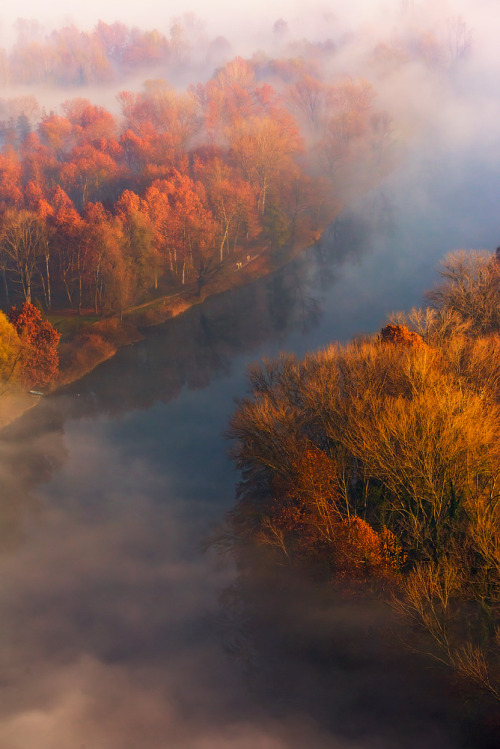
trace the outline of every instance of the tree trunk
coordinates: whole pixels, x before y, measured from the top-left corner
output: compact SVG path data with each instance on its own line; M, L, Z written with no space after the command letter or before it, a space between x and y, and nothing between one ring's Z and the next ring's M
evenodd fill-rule
M7 282L5 266L2 270L4 284L4 288L7 305L10 305L9 291Z

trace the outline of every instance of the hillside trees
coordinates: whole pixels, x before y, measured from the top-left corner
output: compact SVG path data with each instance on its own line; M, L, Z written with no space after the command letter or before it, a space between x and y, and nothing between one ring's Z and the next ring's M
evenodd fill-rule
M387 344L380 340L332 347L300 363L288 359L266 364L264 372L252 373L255 400L243 401L232 421L231 434L238 439L235 456L248 477L258 475L270 489L274 475L289 474L301 454L311 446L324 450L333 461L338 472L338 490L344 515L358 514L380 529L386 524L404 544L405 552L411 559L435 559L439 556L461 514L467 496L468 511L485 497L495 492L498 478L495 443L496 414L479 394L463 391L459 382L453 383L452 375L437 366L436 354L425 346L407 347L397 344ZM474 428L477 423L484 424L481 433ZM252 492L252 478L247 488Z
M472 520L484 505L496 502L500 476L497 444L499 413L496 404L497 390L486 393L481 370L475 383L471 371L456 372L456 341L440 345L439 350L423 343L409 346L397 341L386 343L383 336L342 346L335 345L300 362L289 356L251 371L252 397L241 402L232 420L230 433L236 440L235 457L244 475L242 494L252 496L253 490L271 492L275 477L291 476L305 451L320 450L334 463L339 500L337 507L346 517L357 513L377 528L387 525L402 542L409 561L439 560L451 540L473 529Z

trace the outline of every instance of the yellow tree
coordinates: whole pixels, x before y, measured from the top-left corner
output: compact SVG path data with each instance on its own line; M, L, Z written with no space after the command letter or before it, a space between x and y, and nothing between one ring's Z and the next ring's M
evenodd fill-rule
M21 343L17 331L4 313L0 311L0 385L1 389L0 394L2 394L11 382L15 379L20 359L21 347Z

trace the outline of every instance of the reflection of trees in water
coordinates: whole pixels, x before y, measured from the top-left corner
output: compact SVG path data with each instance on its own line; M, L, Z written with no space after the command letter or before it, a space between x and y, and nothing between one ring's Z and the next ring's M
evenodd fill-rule
M278 345L291 330L296 329L306 332L317 324L322 313L319 295L336 278L330 269L351 251L342 239L307 251L283 269L255 283L221 294L190 310L182 316L146 332L146 340L121 351L112 359L102 364L86 378L68 389L69 393L79 392L82 396L75 404L78 413L106 412L118 413L137 408L147 408L156 401L166 402L178 396L183 387L204 388L215 377L230 374L232 359L237 355L251 351L270 341L275 341Z
M298 262L288 267L285 271L281 271L272 275L267 284L269 312L277 332L285 334L289 330L291 320L304 334L318 323L321 313L320 303L316 296L316 289L312 288L311 283L305 281L306 276L305 268Z
M184 387L203 388L215 377L230 374L232 358L254 350L264 343L274 341L278 345L292 329L307 332L317 324L322 314L320 296L335 283L337 269L344 260L361 255L369 245L370 227L356 215L347 215L335 222L318 243L280 271L253 284L221 294L190 310L184 315L156 328L148 330L144 341L124 349L85 378L66 389L67 398L59 395L46 398L35 408L2 432L0 443L0 469L4 487L1 503L0 537L14 538L14 526L18 526L32 486L49 479L55 468L65 460L63 437L64 422L70 417L104 413L118 414L137 408L147 408L157 401L167 402L178 397Z

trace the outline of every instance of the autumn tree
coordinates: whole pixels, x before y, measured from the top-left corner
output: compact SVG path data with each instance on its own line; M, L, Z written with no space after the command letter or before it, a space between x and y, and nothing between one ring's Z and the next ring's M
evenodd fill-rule
M50 234L56 268L60 299L65 295L70 306L73 306L75 294L75 284L77 288L78 307L81 311L83 300L83 281L86 270L86 260L82 235L84 226L84 222L71 200L61 187L57 187L51 194L50 203L51 211L47 218L47 223L50 230Z
M88 99L82 98L76 98L65 101L62 105L62 110L73 127L76 135L83 140L89 142L93 142L103 139L109 140L115 137L117 133L117 128L115 119L111 113L103 107L92 104Z
M26 302L31 303L34 282L38 273L38 262L46 240L46 232L43 220L35 213L24 209L19 211L11 210L4 212L0 233L0 246L5 259L7 271L11 273L19 287Z
M101 203L89 203L86 208L84 218L85 222L82 235L83 249L88 260L88 276L89 292L96 315L106 310L111 310L121 312L130 300L131 293L130 268L123 251L123 243L122 226L119 219L106 210Z
M146 203L134 192L126 190L119 198L115 204L115 211L122 224L123 235L125 250L131 265L131 275L136 287L136 293L144 292L152 288L157 289L160 264L160 258L154 239L154 227L148 215Z
M103 196L104 192L117 176L118 172L118 167L113 157L90 144L85 144L74 149L71 154L71 159L61 167L61 180L68 193L73 195L76 203L82 208L90 201Z
M53 151L59 161L64 161L68 153L75 144L76 139L74 129L72 124L68 118L51 113L50 115L43 117L38 127L38 135L42 143Z
M8 148L2 153L0 153L0 206L10 208L21 205L23 199L21 183L22 171L22 165L18 155L12 148Z
M3 394L11 382L15 381L20 364L20 359L22 348L20 339L15 327L3 312L0 312L0 377L1 389L0 394Z
M286 179L295 170L293 158L301 149L301 143L296 129L290 117L284 115L281 120L268 118L249 118L239 121L233 125L230 131L230 140L231 148L239 165L245 177L258 190L258 209L260 214L264 215L266 208L266 200L268 192L277 181Z
M204 268L209 257L215 233L215 228L212 215L206 204L206 199L202 186L173 169L169 180L156 180L147 191L144 197L145 204L155 232L155 240L171 274L183 284L188 280L199 276L200 269Z
M327 87L315 77L309 74L304 72L300 77L288 86L286 96L292 107L304 121L308 129L313 135L318 136L324 126L324 121L327 105Z
M217 240L219 247L219 259L221 263L226 256L235 251L238 240L242 235L252 239L257 235L259 228L257 213L257 197L255 191L248 181L244 180L233 166L225 162L220 155L206 160L198 159L196 165L196 173L206 187L207 197L213 215L218 225Z
M59 366L58 346L60 335L48 321L42 319L40 309L25 301L19 308L13 307L9 313L8 318L20 337L22 348L21 352L20 377L23 383L28 387L47 385L54 380L58 372Z
M500 330L500 263L498 257L486 251L470 251L460 250L447 255L442 262L440 274L443 281L426 295L436 308L455 313L461 319L468 322L476 332L487 333Z
M120 97L123 112L127 125L135 132L140 133L142 125L146 122L150 124L156 133L165 133L169 136L174 152L178 155L187 149L189 143L200 128L201 123L200 114L196 100L191 94L178 94L162 80L148 80L144 85L144 92L135 95L122 93Z
M249 63L240 57L236 57L218 70L211 80L193 90L205 117L205 126L211 138L216 142L226 142L226 128L232 126L238 119L256 115L254 95L256 84L254 73Z

